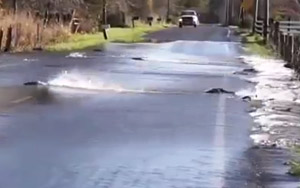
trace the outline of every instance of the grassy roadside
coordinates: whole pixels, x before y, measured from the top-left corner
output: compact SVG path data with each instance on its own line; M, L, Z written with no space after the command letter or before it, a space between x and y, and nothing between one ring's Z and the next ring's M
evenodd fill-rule
M292 149L292 150L294 154L293 160L288 163L288 164L290 167L289 173L290 175L300 177L300 156L299 158L300 154L300 148L299 146Z
M295 176L300 177L300 163L295 161L291 161L289 164L291 168L290 169L289 174L292 174L290 175Z
M49 51L67 51L80 50L85 49L91 47L100 46L108 42L134 43L138 42L142 42L144 39L144 35L150 32L152 32L164 29L165 28L169 26L155 24L151 27L147 25L143 24L138 24L135 29L131 28L112 28L108 30L108 32L109 40L104 40L103 35L101 32L96 33L92 34L78 34L72 35L67 39L66 40L59 43L48 45L45 49Z
M257 34L251 34L249 30L243 29L239 29L241 30L237 31L238 33L242 38L242 43L244 44L246 51L246 52L259 55L263 57L270 57L275 55L271 47L268 45L263 44L263 37Z

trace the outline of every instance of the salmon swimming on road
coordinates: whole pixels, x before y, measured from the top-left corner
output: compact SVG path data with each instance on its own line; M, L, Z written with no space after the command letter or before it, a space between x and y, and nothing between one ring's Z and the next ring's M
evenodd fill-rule
M45 82L39 81L32 81L30 82L26 82L22 85L27 86L40 86L38 85L44 86L48 86L49 84Z

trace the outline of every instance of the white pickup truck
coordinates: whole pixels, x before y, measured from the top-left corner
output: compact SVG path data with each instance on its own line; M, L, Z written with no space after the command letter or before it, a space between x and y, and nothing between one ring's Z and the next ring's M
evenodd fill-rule
M184 10L184 12L183 10L179 19L179 27L182 28L184 26L192 26L196 27L200 24L197 12L193 10Z

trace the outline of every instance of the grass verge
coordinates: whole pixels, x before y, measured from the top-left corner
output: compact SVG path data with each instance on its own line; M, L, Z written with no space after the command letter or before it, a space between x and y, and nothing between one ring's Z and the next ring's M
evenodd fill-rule
M140 42L144 41L144 36L148 33L156 31L161 30L167 27L168 26L160 25L154 25L151 27L147 25L143 24L139 24L134 28L112 28L108 30L108 34L109 40L105 40L102 33L100 32L92 34L76 34L72 35L66 40L59 43L53 44L46 46L46 50L51 51L69 51L87 49L85 48L100 46L108 42L132 43Z
M294 148L292 149L294 150L292 150L294 154L293 160L288 163L290 167L289 173L290 175L300 177L300 160L299 155L300 157L300 147L298 146Z
M295 176L300 177L300 163L295 161L292 161L288 164L290 164L290 168L289 173L290 174L293 176Z
M259 55L263 57L270 57L275 55L271 47L272 46L267 45L263 43L263 37L257 34L252 34L247 30L242 30L238 31L240 36L242 37L242 41L246 49L246 51L250 53Z

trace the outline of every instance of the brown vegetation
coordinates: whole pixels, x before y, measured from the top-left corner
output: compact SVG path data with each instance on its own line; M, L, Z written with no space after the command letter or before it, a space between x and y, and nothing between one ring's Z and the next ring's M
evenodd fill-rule
M41 20L34 19L30 16L24 13L19 13L16 15L10 14L2 15L0 19L0 25L4 33L2 43L2 48L6 48L8 28L12 26L12 37L11 46L14 51L18 51L31 50L34 48L38 48L45 45L67 38L68 34L68 28L62 25L54 24L44 27Z
M299 20L300 18L300 6L298 1L296 0L272 0L271 3L271 14L274 18L281 19L287 19L287 17L291 17L294 20Z

